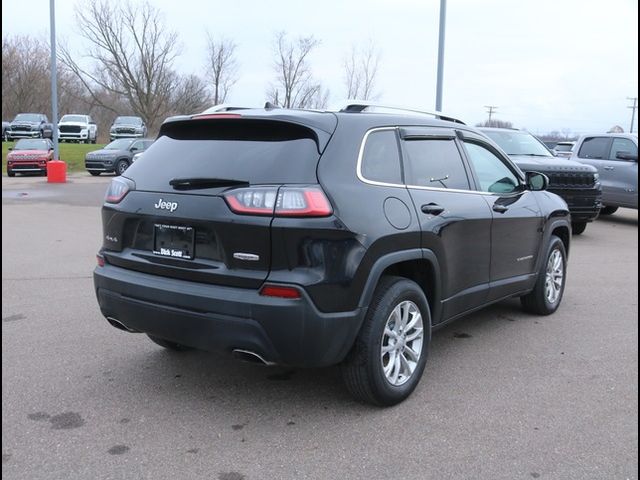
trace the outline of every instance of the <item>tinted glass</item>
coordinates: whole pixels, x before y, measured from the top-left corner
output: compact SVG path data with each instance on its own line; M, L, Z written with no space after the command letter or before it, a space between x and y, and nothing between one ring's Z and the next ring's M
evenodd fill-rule
M405 165L406 171L406 183L410 185L469 190L469 182L460 153L453 139L421 139L419 140L405 140L404 144L407 157Z
M609 159L617 160L621 160L616 158L617 152L623 152L637 156L638 151L637 147L631 140L623 138L614 138L612 144L610 155Z
M591 137L585 139L578 154L579 158L600 159L604 159L608 158L608 150L610 138L606 137Z
M465 142L465 146L471 163L475 171L479 181L481 190L494 193L509 193L517 190L519 183L517 178L511 170L503 163L501 159L485 147L475 143Z
M15 117L14 121L36 122L40 122L42 119L41 115L35 114L19 114Z
M252 184L291 184L317 183L316 171L319 155L313 132L305 127L284 122L248 120L226 120L217 119L209 121L204 120L181 122L163 126L158 139L147 149L142 157L127 172L127 176L135 180L138 190L161 190L168 188L168 181L175 178L212 178L243 181Z
M131 144L134 140L130 139L117 139L119 140L115 140L104 147L104 149L109 150L124 150L128 149Z
M49 144L47 140L37 139L21 139L14 145L14 150L49 150Z
M125 117L119 117L115 119L114 123L117 124L126 124L139 125L143 122L142 121L139 117L127 116L123 116Z
M528 132L518 131L484 130L482 131L495 142L509 155L527 155L551 157L553 156L541 142Z
M361 170L362 175L369 180L397 184L402 183L400 161L395 130L385 130L381 131L372 132L367 138L363 155Z
M87 117L86 117L82 115L65 115L61 118L60 122L73 122L84 123L87 121Z
M555 148L556 151L560 151L565 152L571 151L573 147L573 144L558 144Z

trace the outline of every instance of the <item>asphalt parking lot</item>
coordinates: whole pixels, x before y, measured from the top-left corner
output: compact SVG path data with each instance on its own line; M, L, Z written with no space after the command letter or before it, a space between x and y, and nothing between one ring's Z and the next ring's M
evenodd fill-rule
M338 369L292 370L241 363L226 356L200 352L170 353L144 337L115 330L100 316L90 277L101 241L100 206L109 178L76 174L64 185L47 184L45 178L2 178L2 477L8 479L380 479L638 479L638 213L623 209L590 225L582 236L574 237L570 257L567 289L560 311L546 318L522 314L517 300L504 302L469 316L435 333L425 376L410 400L390 409L379 409L354 403L343 388Z

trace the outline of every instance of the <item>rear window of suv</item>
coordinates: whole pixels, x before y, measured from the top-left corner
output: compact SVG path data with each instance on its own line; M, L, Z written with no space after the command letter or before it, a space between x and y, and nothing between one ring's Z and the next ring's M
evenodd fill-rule
M313 131L300 125L274 121L239 120L195 120L166 124L160 132L160 136L146 151L143 161L136 162L126 174L136 182L138 190L153 190L166 188L170 180L176 178L215 178L241 181L253 184L317 183L316 169L319 155Z

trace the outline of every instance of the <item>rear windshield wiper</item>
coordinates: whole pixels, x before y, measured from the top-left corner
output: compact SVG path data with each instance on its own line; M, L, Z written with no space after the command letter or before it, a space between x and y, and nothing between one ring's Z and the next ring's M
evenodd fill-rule
M216 178L201 178L173 178L169 183L174 189L179 190L201 189L221 187L238 186L250 186L249 182L241 180Z

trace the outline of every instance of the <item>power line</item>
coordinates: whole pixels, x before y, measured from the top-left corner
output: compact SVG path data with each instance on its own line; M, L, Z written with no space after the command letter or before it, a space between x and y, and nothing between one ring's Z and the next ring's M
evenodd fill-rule
M635 113L637 106L637 97L627 97L628 100L632 100L633 101L633 105L626 107L632 109L631 124L630 128L629 133L633 132L634 121L635 117Z
M491 123L492 115L495 110L497 110L498 106L486 106L485 104L485 108L487 108L487 113L488 111L489 116L488 120L489 124Z

